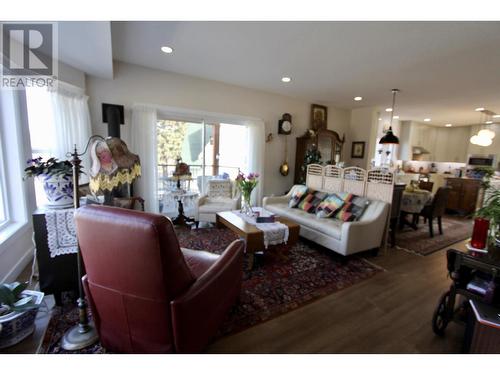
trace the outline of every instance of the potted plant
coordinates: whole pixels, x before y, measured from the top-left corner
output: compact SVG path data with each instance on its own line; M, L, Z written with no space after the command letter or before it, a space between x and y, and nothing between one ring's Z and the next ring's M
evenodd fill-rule
M500 246L500 190L496 189L489 188L485 195L486 195L483 206L476 212L475 216L483 218L488 219L490 223L490 234L494 239L496 243L496 246Z
M0 284L0 349L14 345L33 333L35 326L35 318L39 307L43 299L44 293L38 291L26 290L28 283L22 283L17 282L9 284Z
M41 181L50 206L55 208L68 207L73 204L72 164L68 161L60 161L55 158L50 158L44 162L43 157L27 160L28 167L24 169L26 177L36 177Z
M490 236L494 239L496 246L500 246L500 190L495 188L491 185L490 181L494 173L492 168L489 167L480 169L484 176L481 184L483 189L483 204L481 208L476 211L475 216L477 218L481 218L489 220L489 230Z

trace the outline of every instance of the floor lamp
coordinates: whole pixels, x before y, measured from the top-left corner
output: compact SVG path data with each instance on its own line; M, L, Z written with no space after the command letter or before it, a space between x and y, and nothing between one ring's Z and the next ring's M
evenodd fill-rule
M87 306L85 299L81 278L82 278L82 259L79 245L77 243L77 259L79 284L79 297L77 302L79 311L79 323L67 331L64 335L61 341L61 347L65 350L79 350L95 343L99 338L93 322L89 320L87 312ZM74 152L70 154L73 167L73 197L75 210L79 208L79 175L81 167L81 161L80 156L86 154L91 140L98 138L104 140L101 136L92 136L88 141L83 153L79 154L75 144Z

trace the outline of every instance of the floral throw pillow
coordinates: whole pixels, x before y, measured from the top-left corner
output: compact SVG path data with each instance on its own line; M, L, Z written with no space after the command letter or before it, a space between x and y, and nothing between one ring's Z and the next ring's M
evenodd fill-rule
M344 204L344 200L339 197L335 194L330 194L319 204L316 210L316 214L318 218L326 218L334 216L337 211L342 208Z
M327 195L328 194L323 192L317 191L313 192L309 192L300 202L298 206L298 208L299 208L309 213L315 213L317 207L323 200Z
M307 186L302 186L295 188L295 189L289 201L289 208L293 208L297 207L302 199L308 191L308 190Z

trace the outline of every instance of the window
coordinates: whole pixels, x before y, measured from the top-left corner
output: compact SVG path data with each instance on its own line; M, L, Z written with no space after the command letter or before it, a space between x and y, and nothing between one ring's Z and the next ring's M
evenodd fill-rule
M32 158L41 157L45 159L51 157L55 136L52 125L54 122L53 113L50 94L45 88L26 88L26 97L32 154ZM48 203L43 188L42 182L38 178L34 178L37 207Z
M0 167L1 165L0 172L0 228L8 221L7 212L4 201L5 202L6 200L5 198L6 192L5 178L4 173L5 169L3 163L3 158L4 160L2 148L1 139L0 140Z
M248 130L247 126L222 123L215 123L193 122L170 120L159 120L157 124L158 194L161 203L167 191L175 189L178 183L172 178L178 160L180 159L190 167L191 178L179 182L183 189L203 194L205 180L214 176L227 176L233 180L239 171L248 172Z

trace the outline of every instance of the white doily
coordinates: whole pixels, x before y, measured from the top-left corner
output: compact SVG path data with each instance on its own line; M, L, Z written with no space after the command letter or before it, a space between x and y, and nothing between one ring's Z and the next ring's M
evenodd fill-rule
M50 210L45 213L45 217L48 236L48 244L50 255L53 258L60 255L77 253L78 249L78 245L76 233L76 229L74 219L74 208L68 209Z
M232 211L239 217L249 224L254 225L263 232L263 239L265 248L267 249L269 245L276 245L284 243L286 244L288 240L289 236L289 230L288 226L284 224L277 221L273 223L256 223L256 217L252 217L238 211ZM258 208L257 209L264 211L264 209ZM257 208L252 208L255 210Z

